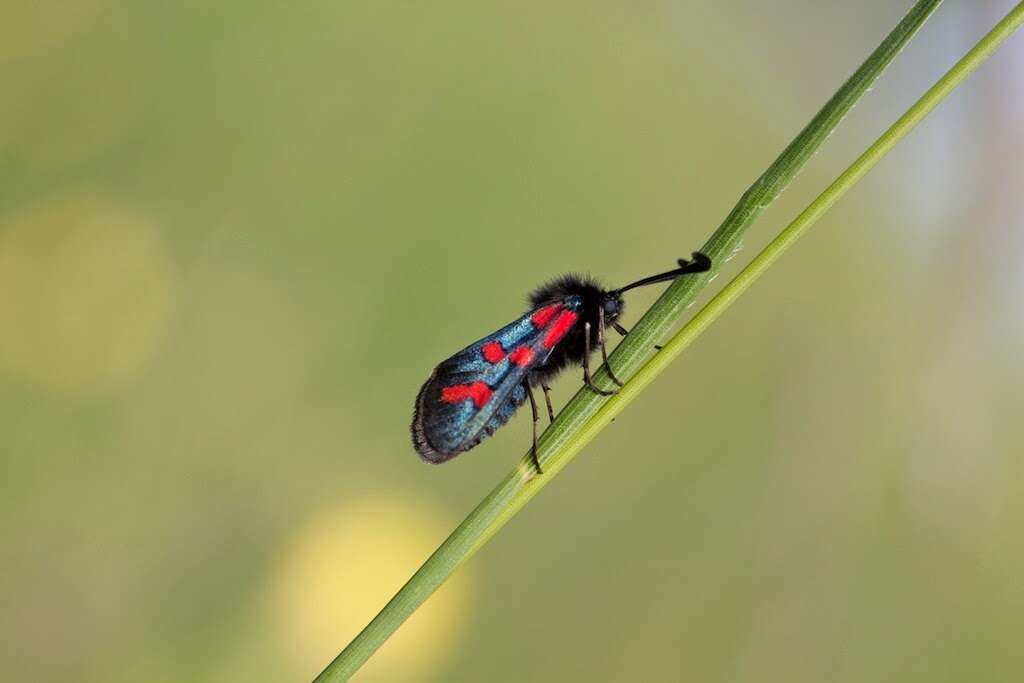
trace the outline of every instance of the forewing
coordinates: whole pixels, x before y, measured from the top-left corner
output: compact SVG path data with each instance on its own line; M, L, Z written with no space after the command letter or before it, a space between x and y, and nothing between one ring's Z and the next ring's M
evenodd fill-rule
M554 304L528 313L505 327L465 348L440 364L422 388L417 399L412 431L414 444L421 457L431 462L443 462L474 446L505 422L526 397L523 383L530 369L543 362L576 322L579 315L564 304Z

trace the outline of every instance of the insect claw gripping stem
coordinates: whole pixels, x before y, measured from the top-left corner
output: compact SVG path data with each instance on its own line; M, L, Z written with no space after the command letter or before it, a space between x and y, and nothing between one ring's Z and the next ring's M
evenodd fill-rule
M541 385L544 394L549 420L549 424L554 422L555 418L552 402L550 396L551 387L543 383Z
M594 392L602 396L609 396L617 392L603 390L596 386L593 381L591 376L589 364L590 348L590 324L589 321L584 324L584 339L585 351L582 362L584 374L584 383Z
M525 388L531 405L533 422L532 427L532 441L531 456L535 467L538 474L543 474L543 470L540 464L537 453L539 413L537 404L528 380L524 380L523 385Z
M609 391L603 390L598 387L593 383L592 379L589 375L589 372L585 372L584 378L584 382L588 388L590 388L594 392L602 396L609 396L614 395L617 391Z
M598 342L600 346L602 359L608 374L612 381L621 388L625 384L616 377L608 361L608 357L606 348L605 337L606 330L604 308L600 307L598 310Z

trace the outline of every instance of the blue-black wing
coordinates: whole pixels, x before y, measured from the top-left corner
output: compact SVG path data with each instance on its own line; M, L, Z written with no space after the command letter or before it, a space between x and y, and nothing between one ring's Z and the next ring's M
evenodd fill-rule
M525 383L530 370L546 360L556 346L578 321L581 302L578 297L570 296L562 302L531 311L505 327L479 340L441 363L423 386L417 397L412 429L413 443L420 456L429 462L441 463L474 446L505 424L526 399L527 391Z

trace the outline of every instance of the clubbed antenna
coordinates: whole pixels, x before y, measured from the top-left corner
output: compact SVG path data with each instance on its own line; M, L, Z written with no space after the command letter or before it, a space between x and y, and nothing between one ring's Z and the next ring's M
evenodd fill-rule
M685 274L705 272L711 268L712 263L710 258L701 252L692 252L692 260L678 259L679 268L663 273L644 278L613 291L620 294L631 289L652 284L673 280L677 277Z

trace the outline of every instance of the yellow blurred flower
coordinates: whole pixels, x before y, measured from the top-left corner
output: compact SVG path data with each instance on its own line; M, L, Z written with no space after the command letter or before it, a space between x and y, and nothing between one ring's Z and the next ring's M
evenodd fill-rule
M453 528L451 520L429 505L404 498L373 498L338 506L316 514L288 545L272 586L275 618L288 650L295 659L299 678L312 678L353 638L396 592ZM370 660L360 672L360 680L398 682L430 680L455 649L466 626L473 581L463 567L453 579L426 602Z
M174 283L165 251L155 229L146 218L111 201L93 195L80 194L42 201L0 221L0 349L0 364L35 383L51 389L74 389L106 384L129 376L147 361L162 336L172 304Z

